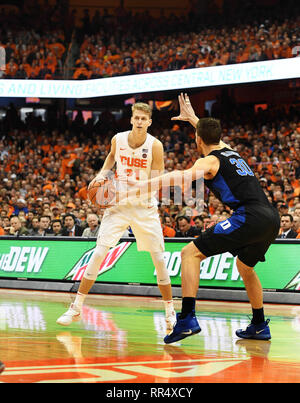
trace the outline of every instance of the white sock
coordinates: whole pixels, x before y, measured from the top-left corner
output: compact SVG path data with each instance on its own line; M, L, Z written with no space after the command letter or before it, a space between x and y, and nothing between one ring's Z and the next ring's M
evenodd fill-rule
M75 305L77 309L81 310L85 299L87 295L85 294L79 293L81 292L77 292L77 293L76 297L74 301L74 305Z
M166 315L167 316L171 315L174 311L174 307L173 300L169 300L171 301L162 301L164 302Z

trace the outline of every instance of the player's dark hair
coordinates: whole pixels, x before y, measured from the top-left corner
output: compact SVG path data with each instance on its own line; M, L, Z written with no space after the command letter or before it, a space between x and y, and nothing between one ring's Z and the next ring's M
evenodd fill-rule
M219 120L214 118L200 118L197 124L197 134L203 141L206 145L209 145L218 144L221 139L222 132L221 125Z

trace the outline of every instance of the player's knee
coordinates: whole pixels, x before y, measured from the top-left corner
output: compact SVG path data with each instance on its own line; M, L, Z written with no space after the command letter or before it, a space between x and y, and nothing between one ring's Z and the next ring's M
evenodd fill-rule
M104 246L98 245L97 245L93 253L93 256L95 260L97 260L105 258L106 255L109 249L109 248Z
M164 264L164 253L162 252L151 252L151 256L154 263L156 264L156 263L160 264Z
M238 270L240 275L244 282L245 283L253 278L254 274L255 274L253 269L251 268L247 269L241 268L239 269Z
M204 260L206 258L198 249L193 242L190 242L190 243L183 247L181 251L181 261L185 260L189 258L196 258L200 259L200 261Z
M248 278L249 278L254 275L255 272L253 267L248 266L242 262L237 258L236 265L239 273L243 279Z
M165 263L164 256L163 252L152 252L151 255L156 271L157 277L157 283L160 285L166 285L170 284L170 279L168 271Z
M89 280L96 280L97 277L99 272L99 269L108 252L109 248L105 246L97 245L89 262L86 269L83 277Z

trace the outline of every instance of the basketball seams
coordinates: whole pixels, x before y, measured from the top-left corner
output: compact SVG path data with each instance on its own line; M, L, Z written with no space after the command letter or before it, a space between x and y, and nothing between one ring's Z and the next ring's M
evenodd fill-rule
M88 198L92 204L94 204L100 206L100 208L106 208L111 207L110 201L113 200L114 196L114 192L110 188L111 181L108 179L105 180L100 182L95 181L95 183L91 182L91 183L88 188Z

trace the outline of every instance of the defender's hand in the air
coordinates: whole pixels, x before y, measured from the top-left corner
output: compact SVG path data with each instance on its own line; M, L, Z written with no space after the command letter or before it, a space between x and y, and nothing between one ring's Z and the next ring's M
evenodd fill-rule
M188 95L186 94L181 93L178 97L179 104L180 108L180 115L175 117L172 117L171 120L176 120L187 121L191 123L196 119L198 122L198 119L195 114L194 110L190 102Z

